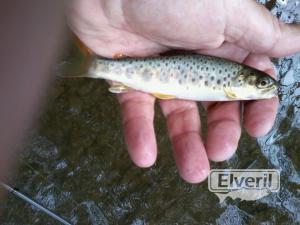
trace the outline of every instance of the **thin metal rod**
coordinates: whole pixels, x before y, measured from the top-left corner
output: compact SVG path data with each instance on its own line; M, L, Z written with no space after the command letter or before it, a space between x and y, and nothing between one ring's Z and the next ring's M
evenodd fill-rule
M71 225L71 223L70 223L65 220L48 209L44 207L38 203L34 201L28 197L21 193L15 189L4 183L0 182L0 185L9 192L20 198L31 205L35 206L37 208L42 211L46 214L58 221L65 225Z

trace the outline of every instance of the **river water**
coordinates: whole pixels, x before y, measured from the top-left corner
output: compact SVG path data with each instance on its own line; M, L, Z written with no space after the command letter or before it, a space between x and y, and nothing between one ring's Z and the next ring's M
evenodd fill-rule
M221 205L216 195L208 191L207 181L201 184L193 185L186 183L179 177L173 158L170 143L166 134L165 121L158 107L156 109L155 127L158 141L159 155L156 163L151 169L139 169L132 164L128 156L122 134L119 106L115 97L107 91L107 85L103 80L83 79L58 79L51 91L46 109L42 115L37 129L33 131L28 144L24 147L26 151L19 157L19 168L12 181L19 190L68 220L73 224L129 224L133 225L154 224L226 224L230 225L247 224L300 224L300 84L300 54L274 60L280 79L280 105L276 122L271 132L263 138L255 139L243 133L237 152L230 160L220 163L212 163L212 168L272 168L281 170L281 190L277 193L272 193L261 199L254 201L245 201L227 198ZM27 224L60 224L41 212L10 194L6 203L0 203L0 207L3 211L0 223L8 225ZM300 1L282 0L271 6L272 12L285 22L300 23ZM74 48L70 47L69 55L76 59L81 60Z

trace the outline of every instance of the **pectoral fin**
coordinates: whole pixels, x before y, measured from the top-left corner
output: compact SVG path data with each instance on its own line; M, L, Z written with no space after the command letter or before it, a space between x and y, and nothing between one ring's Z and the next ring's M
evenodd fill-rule
M177 97L173 95L162 94L160 93L152 93L153 96L160 99L164 100L173 99Z
M117 82L112 82L111 87L109 89L110 92L113 93L118 94L122 93L126 93L132 90L131 88L121 83Z
M225 87L224 89L224 93L225 92L227 97L231 99L237 99L238 97L229 87Z

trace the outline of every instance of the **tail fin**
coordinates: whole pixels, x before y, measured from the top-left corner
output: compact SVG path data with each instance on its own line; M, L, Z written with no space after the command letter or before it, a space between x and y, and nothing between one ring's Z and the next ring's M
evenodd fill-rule
M90 50L74 33L71 37L69 47L67 52L61 61L56 67L55 70L55 74L60 77L67 78L95 78L93 74L89 74L89 69L91 65L92 60L96 57L92 50Z
M62 78L71 78L69 79L78 78L98 78L98 77L87 74L85 75L71 75L68 74L60 76Z
M58 77L65 78L97 78L95 75L90 73L89 69L91 65L93 59L91 58L87 58L87 59L81 62L79 62L71 60L61 62L57 67L55 73Z

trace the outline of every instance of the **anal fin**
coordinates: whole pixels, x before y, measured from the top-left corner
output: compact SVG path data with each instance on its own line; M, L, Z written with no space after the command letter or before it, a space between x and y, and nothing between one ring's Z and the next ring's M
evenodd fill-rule
M172 95L157 93L152 93L153 96L160 99L164 100L173 99L177 97L173 95Z

